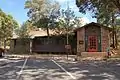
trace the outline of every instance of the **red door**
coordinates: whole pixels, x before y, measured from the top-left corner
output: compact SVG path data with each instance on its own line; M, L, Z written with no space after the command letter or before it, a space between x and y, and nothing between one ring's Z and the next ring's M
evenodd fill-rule
M97 52L97 45L98 47L97 42L97 36L89 36L88 39L88 51L91 52Z

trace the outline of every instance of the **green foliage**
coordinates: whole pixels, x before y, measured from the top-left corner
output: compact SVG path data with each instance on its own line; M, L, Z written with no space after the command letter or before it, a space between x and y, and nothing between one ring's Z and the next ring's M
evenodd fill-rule
M18 23L14 20L12 16L10 15L5 14L3 11L0 11L0 30L1 36L0 34L1 38L7 38L12 37L13 30L17 28L18 27Z
M120 1L118 0L76 0L76 4L79 8L81 13L82 11L84 14L87 10L88 12L88 10L96 13L97 11L98 10L100 9L98 8L103 8L105 10L111 10L115 9L119 11L120 11L120 7L119 9L120 5ZM119 5L118 6L118 4L119 4Z
M67 10L62 10L64 9L61 10L60 15L58 19L58 21L57 24L58 22L55 32L56 30L56 34L66 34L72 31L74 26L74 22L75 16L73 10L72 12L70 8L69 10L69 6Z
M120 26L120 18L116 19L116 25L119 26Z
M58 15L59 15L59 11L60 7L58 3L59 2L55 2L48 0L27 0L25 4L25 8L29 10L28 12L28 16L34 25L40 28L46 29L50 28L48 29L52 29L56 27L55 24L57 22L55 22ZM49 35L49 32L48 33Z
M119 40L120 32L120 19L118 19L120 18L116 19L116 28L115 26L116 29L117 37Z
M16 20L15 21L11 15L8 15L5 13L0 9L0 34L1 44L4 42L5 42L11 38L13 34L13 32L18 26L18 24ZM5 46L5 43L4 44ZM1 45L1 46L2 46L3 45Z
M91 17L96 18L97 18L98 22L103 24L108 25L111 23L111 18L113 13L115 16L119 15L120 10L119 6L120 7L120 6L116 5L116 4L120 4L120 3L116 3L120 0L76 0L76 4L78 7L80 12L85 13L88 11L91 11L94 15Z
M27 22L23 23L21 27L17 29L16 29L15 33L19 36L19 38L23 39L21 38L29 38L31 36L29 34L31 29L33 28L32 24L30 22L26 21Z
M33 31L34 27L31 23L32 22L27 21L23 23L22 26L17 29L16 29L15 33L19 36L18 37L16 41L16 45L17 44L14 50L14 53L19 54L28 54L29 53L29 49L30 39L31 35L29 34L32 29Z
M75 27L81 27L82 26L82 22L80 21L80 17L75 17L74 20Z
M74 11L72 11L69 7L68 5L68 8L66 10L62 9L60 13L60 15L58 19L57 26L55 29L55 34L67 34L73 32L73 29L76 27L80 27L82 25L78 17L75 17Z

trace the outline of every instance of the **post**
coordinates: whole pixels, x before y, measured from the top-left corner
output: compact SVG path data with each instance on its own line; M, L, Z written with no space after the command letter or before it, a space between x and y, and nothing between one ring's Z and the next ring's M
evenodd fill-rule
M67 53L67 61L68 59L68 54L70 50L71 52L71 46L67 44L66 46L65 44L65 48Z
M30 39L30 55L32 52L32 39Z
M6 55L7 52L6 47L6 41L8 40L4 39L4 52L3 50L2 54Z
M112 47L115 48L115 20L113 12L112 15L112 26L113 28L112 33L113 45Z
M67 29L67 46L68 44L69 46L68 34L68 27ZM66 47L67 51L67 59L68 61L69 50L68 51L68 45L67 48Z
M69 6L69 2L67 0L67 11L66 9L65 15L67 15L66 18L67 16L67 21L66 24L67 22L66 27L67 34L66 32L67 36L66 34L67 41L66 48L67 52L66 50L67 54L67 61L68 59L69 52L70 48L69 50L70 47L69 42L69 32L68 28L71 26L69 26L70 20L70 12L69 8L70 10Z

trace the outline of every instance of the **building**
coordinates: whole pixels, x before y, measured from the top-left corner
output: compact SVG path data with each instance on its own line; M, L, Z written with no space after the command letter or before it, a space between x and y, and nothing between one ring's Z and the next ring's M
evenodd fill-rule
M75 34L73 35L69 35L69 43L71 46L71 51L75 53L88 52L106 52L107 50L110 46L110 34L111 28L101 25L97 23L91 22L93 23L90 23L81 27L77 28L74 30ZM26 39L27 41L23 43L21 43L21 42L18 38L12 39L11 44L12 47L11 48L12 51L20 51L24 49L25 51L30 52L30 50L33 52L59 52L63 53L66 52L66 47L65 49L66 41L66 36L64 35L51 35L49 38L49 43L48 41L48 37L46 33L46 31L38 30L40 31L35 31L31 32L32 36L32 38L30 39ZM49 33L52 34L52 32Z
M35 42L33 41L37 38L35 37L40 37L47 36L47 31L45 30L43 30L39 28L36 29L32 30L31 30L29 34L30 38L22 39L18 38L20 37L18 36L15 34L14 33L12 40L11 38L10 48L10 52L14 53L18 53L23 52L21 53L26 53L30 52L30 41ZM51 30L50 33L51 36L53 34ZM31 48L32 50L32 47Z
M15 35L11 41L11 45L10 49L12 53L22 53L20 52L25 53L29 53L31 50L31 52L40 53L44 53L42 52L47 53L49 52L54 53L59 53L57 52L61 53L65 53L66 51L65 44L66 46L66 40L67 42L66 37L67 36L63 34L61 35L54 35L54 32L52 31L50 31L50 35L48 38L47 33L45 30L40 29L38 30L32 31L28 34L32 36L29 38L21 39ZM71 46L72 44L72 49L75 49L73 48L77 45L73 43L77 41L72 41L76 38L72 38L75 36L69 36L69 42Z
M106 52L107 48L111 47L110 46L110 31L111 31L109 27L104 26L97 23L91 22L93 23L90 23L86 25L85 25L82 27L78 28L75 30L77 39L77 53L82 52Z

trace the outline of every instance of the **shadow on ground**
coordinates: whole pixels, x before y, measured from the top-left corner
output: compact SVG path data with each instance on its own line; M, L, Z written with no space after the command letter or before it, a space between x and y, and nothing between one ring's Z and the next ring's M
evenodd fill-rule
M82 61L84 62L80 62L76 64L77 63L71 63L59 62L60 66L61 65L68 71L78 79L75 80L120 80L120 62L118 61L112 61L108 62L102 61Z
M74 80L119 80L120 78L120 69L119 71L120 66L120 62L114 61L116 62L90 62L79 62L73 63L71 62L67 63L63 61L55 61L59 64L67 70L67 71L71 73L71 75L75 77L76 79ZM70 76L53 62L50 60L40 60L28 59L28 60L24 69L18 80L73 80ZM19 71L20 71L24 62L24 60L11 60L8 64L1 66L0 67L0 80L16 80L17 76L19 75Z

